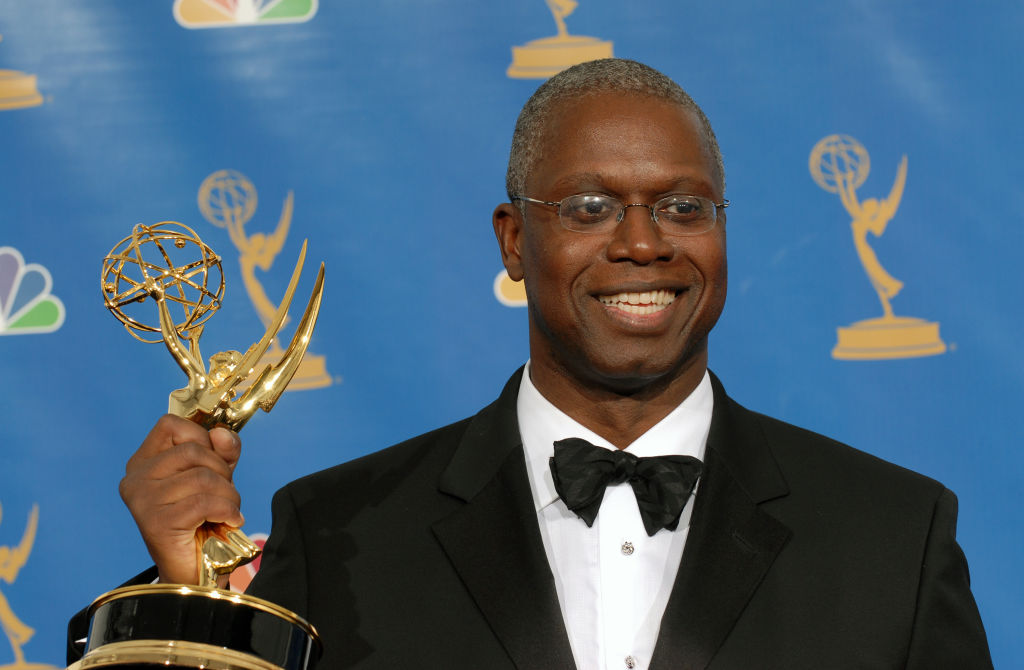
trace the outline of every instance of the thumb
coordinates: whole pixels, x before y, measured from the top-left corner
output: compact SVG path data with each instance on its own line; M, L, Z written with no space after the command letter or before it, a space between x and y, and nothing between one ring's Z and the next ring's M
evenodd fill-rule
M210 439L215 453L224 460L232 471L235 467L240 457L241 447L241 443L239 435L234 431L222 426L218 426L210 430Z

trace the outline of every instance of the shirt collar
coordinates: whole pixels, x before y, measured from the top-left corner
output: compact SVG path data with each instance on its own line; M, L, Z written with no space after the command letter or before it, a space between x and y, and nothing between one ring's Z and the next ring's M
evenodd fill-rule
M597 446L615 450L611 443L571 418L542 396L530 380L530 366L528 361L523 374L517 401L518 424L524 447L528 472L536 510L540 510L558 500L550 470L549 461L553 454L554 441L572 437L582 438ZM628 446L626 450L638 456L687 455L695 457L703 461L713 408L713 394L709 375L706 370L702 380L690 395L662 420Z

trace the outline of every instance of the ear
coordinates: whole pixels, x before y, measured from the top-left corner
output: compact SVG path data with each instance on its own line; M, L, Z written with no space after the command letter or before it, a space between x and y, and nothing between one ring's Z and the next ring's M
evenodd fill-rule
M504 266L510 278L515 281L521 281L524 275L521 256L521 237L523 233L524 223L522 212L513 203L502 203L495 208L492 217L493 228L497 239Z

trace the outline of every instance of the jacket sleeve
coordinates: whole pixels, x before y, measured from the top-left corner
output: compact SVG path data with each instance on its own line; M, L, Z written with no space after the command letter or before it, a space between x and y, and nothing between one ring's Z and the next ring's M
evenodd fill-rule
M957 511L957 498L948 490L943 490L936 502L923 560L915 617L906 667L910 670L980 670L993 668L982 620L970 589L970 579L966 559L955 539Z
M85 644L89 629L89 607L85 607L75 614L70 620L68 626L66 661L69 665L81 658L85 649ZM153 566L122 585L122 587L152 583L158 578L157 567Z
M247 590L248 594L264 599L286 608L304 617L308 617L308 583L306 557L302 530L296 511L296 506L287 487L275 493L272 503L272 530L263 552L259 570Z

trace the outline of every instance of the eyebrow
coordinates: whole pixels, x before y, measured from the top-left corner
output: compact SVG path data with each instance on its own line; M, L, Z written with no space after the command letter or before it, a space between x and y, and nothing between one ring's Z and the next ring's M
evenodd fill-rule
M608 191L620 196L617 190L608 188L606 179L601 173L593 172L582 172L568 175L552 183L551 188L557 191L566 190L574 190L578 192L595 191ZM660 193L666 193L683 189L692 191L694 195L699 195L698 191L705 191L709 194L714 192L712 184L702 179L681 175L660 183L664 188L654 189Z
M552 188L558 189L567 188L577 188L591 184L595 185L604 183L604 179L600 173L588 172L576 173L568 175L558 180L552 184Z

